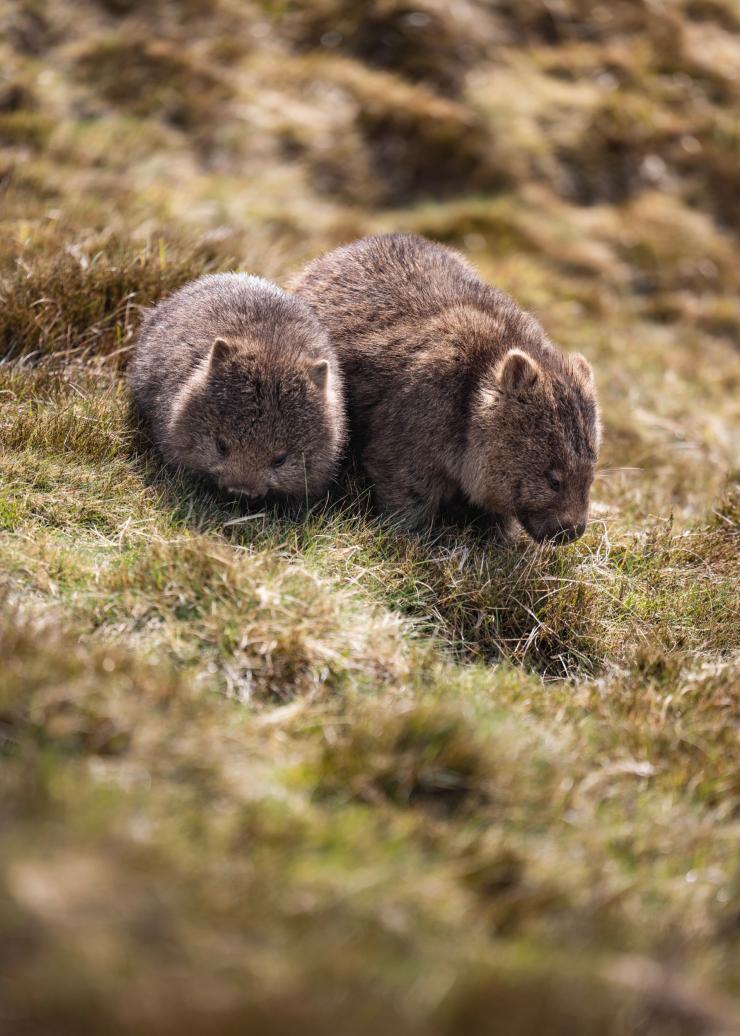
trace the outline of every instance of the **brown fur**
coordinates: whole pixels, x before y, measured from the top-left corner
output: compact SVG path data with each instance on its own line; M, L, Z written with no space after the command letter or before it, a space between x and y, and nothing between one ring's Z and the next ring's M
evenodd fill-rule
M239 274L207 275L187 285L149 311L142 327L128 376L135 401L166 461L211 478L222 489L253 498L274 495L299 498L315 497L325 490L335 471L346 434L341 376L328 337L308 305L260 278Z
M311 304L331 336L343 368L355 447L374 483L378 507L407 527L420 527L433 519L441 505L460 491L470 502L506 520L515 516L535 539L573 540L584 531L599 439L598 417L591 368L582 355L563 356L548 340L539 324L506 294L483 283L463 257L452 250L410 234L365 238L313 261L294 282L292 290Z

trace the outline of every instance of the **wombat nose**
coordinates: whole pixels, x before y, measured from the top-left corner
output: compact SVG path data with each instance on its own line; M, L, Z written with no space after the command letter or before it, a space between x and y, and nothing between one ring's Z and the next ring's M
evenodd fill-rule
M584 534L587 523L584 522L571 525L560 526L547 536L551 541L557 544L564 544L572 542L578 539Z
M253 504L258 503L263 501L265 497L265 493L262 491L257 491L239 486L226 486L226 491L231 494L245 498L249 503Z

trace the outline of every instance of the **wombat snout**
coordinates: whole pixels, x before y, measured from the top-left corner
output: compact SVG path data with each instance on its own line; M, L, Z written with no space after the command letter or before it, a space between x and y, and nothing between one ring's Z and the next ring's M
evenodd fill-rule
M560 524L538 528L530 528L526 526L528 532L533 538L539 542L548 542L553 544L562 545L572 542L580 538L584 533L586 529L586 522L582 521L575 524L568 524L564 525Z
M263 501L267 494L266 489L259 489L228 485L223 487L224 491L231 495L243 497L251 503L257 503Z

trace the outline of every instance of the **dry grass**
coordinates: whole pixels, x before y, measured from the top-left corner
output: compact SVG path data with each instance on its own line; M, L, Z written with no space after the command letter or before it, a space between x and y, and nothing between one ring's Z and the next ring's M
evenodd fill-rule
M454 4L262 3L89 0L76 6L0 3L0 573L0 762L0 1030L43 1035L79 1033L402 1032L414 1036L477 1034L729 1034L737 1024L738 884L738 449L737 74L739 20L728 0ZM485 274L535 311L556 340L594 360L606 431L588 536L560 552L501 540L472 514L453 514L428 537L402 537L373 519L366 488L352 474L310 515L273 509L254 516L195 482L164 472L131 420L122 372L142 307L203 270L242 267L282 280L307 257L360 233L410 228L462 247Z
M171 246L162 238L150 245L122 247L118 241L92 238L78 245L53 236L44 240L43 248L27 247L13 257L0 276L0 348L6 362L23 357L26 362L35 362L42 356L77 362L100 356L113 357L120 366L131 348L142 309L201 271L209 269L208 257L203 249L185 257L178 253L173 259Z

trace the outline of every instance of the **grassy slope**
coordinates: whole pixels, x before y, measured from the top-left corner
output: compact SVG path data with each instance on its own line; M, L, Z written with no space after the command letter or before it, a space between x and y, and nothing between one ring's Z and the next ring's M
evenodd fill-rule
M0 365L0 570L3 582L0 701L0 1031L21 1032L292 1032L517 1033L728 1032L738 984L737 792L738 392L737 103L740 14L731 1L596 4L585 22L575 1L518 4L516 19L494 5L377 5L372 17L333 0L311 5L203 5L103 1L72 5L1 4L0 175L2 230ZM141 306L199 271L239 265L280 279L311 254L358 233L393 227L413 229L464 247L484 273L538 313L554 338L594 359L604 405L605 446L588 537L559 552L493 544L478 532L451 526L422 541L395 536L372 521L362 488L349 483L328 506L300 520L273 513L246 521L236 506L163 474L135 438L120 377Z

